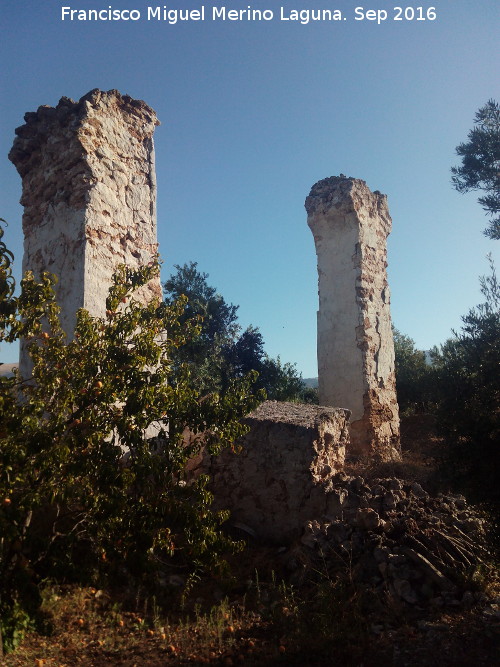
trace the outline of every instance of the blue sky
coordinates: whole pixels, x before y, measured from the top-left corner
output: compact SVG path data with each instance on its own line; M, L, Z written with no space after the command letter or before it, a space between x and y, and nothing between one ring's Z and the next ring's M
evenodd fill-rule
M436 8L436 21L393 21L395 2L338 0L334 3L261 0L250 7L275 11L273 22L225 22L209 20L212 4L238 10L250 5L239 0L208 2L173 0L168 9L206 8L207 20L173 25L162 22L61 22L61 7L137 9L146 15L146 0L115 2L2 0L0 144L1 216L10 222L5 238L20 262L22 253L20 178L6 157L24 113L44 104L55 105L63 95L77 99L93 88L115 89L148 102L162 122L155 135L158 190L158 235L165 279L175 265L194 260L228 301L238 304L241 324L259 326L270 354L295 363L305 377L316 375L317 274L313 237L306 224L304 200L314 182L344 172L387 194L394 227L388 243L392 314L395 325L424 349L443 342L460 323L460 317L481 300L477 277L487 272L487 252L499 260L499 244L481 235L487 221L475 194L459 195L450 186L450 167L457 163L454 147L465 139L477 109L490 98L499 99L499 47L500 7L497 0L440 0L412 5ZM301 23L279 20L280 8L339 8L346 21ZM353 20L356 7L388 10L388 19L382 23ZM1 361L15 361L16 351L2 348Z

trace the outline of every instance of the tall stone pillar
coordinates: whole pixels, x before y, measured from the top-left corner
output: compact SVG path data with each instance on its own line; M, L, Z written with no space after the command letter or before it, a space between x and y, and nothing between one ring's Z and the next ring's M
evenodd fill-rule
M63 329L71 336L75 325L76 310L84 306L93 316L104 316L105 302L114 269L120 262L135 268L148 264L157 252L156 213L156 184L154 162L153 132L159 122L154 111L143 102L124 96L114 90L106 92L95 89L76 102L63 96L55 108L41 105L36 112L25 114L25 125L16 129L16 137L9 156L22 178L22 190L24 245L23 271L32 270L37 278L43 270L56 274L58 281L56 291ZM158 279L143 287L139 298L145 302L155 297L161 298L161 286Z
M308 224L314 234L318 263L319 287L318 348L319 401L323 405L349 408L351 412L351 452L356 455L384 460L400 459L399 434L399 411L396 397L393 341L390 312L390 300L386 269L387 265L386 240L391 228L391 223L386 196L369 190L364 181L342 176L321 180L313 186L305 204L308 216Z

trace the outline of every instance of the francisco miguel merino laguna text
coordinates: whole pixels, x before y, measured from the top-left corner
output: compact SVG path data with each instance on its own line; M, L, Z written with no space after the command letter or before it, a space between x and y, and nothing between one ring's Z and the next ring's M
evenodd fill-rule
M144 18L148 21L161 21L171 24L175 24L180 21L205 21L206 15L213 21L270 21L275 19L275 11L268 9L254 9L249 5L244 9L229 9L224 6L211 6L206 13L204 5L197 9L170 9L166 6L147 6L145 16L137 9L114 9L110 6L102 9L75 9L69 6L61 7L61 21L138 21ZM291 10L280 6L279 21L298 21L304 25L312 21L339 21L346 20L341 11L333 9L295 9Z

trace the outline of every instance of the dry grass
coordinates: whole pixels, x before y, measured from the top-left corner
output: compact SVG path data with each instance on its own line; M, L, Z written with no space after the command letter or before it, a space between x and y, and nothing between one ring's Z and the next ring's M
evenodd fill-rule
M438 463L441 455L442 441L437 433L436 418L430 414L419 414L404 418L401 423L401 440L402 460L398 462L371 464L360 462L348 464L345 471L349 474L363 476L367 479L395 477L403 480L419 482L430 494L448 490L443 487L443 482L438 473Z
M151 603L149 614L121 610L115 599L89 588L47 589L44 607L53 624L52 634L46 637L30 632L21 646L4 660L5 667L104 667L108 665L126 667L181 665L259 665L314 666L352 665L368 667L386 666L445 667L492 667L498 663L499 620L486 615L483 605L467 610L434 612L412 620L404 616L404 610L387 607L381 616L364 607L365 600L352 589L326 579L313 595L300 599L275 583L261 584L260 598L255 611L246 607L243 595L229 603L226 598L204 613L199 610L169 617L157 612Z
M142 601L143 611L125 611L115 597L91 588L69 587L64 590L49 586L46 591L42 610L51 624L50 636L29 633L22 645L4 660L5 667L20 667L26 665L49 667L71 667L78 665L101 667L108 665L132 666L147 665L154 666L192 664L266 664L266 660L280 661L287 651L287 638L277 636L267 614L243 608L242 599L230 605L226 598L204 612L196 604L183 613L176 611L170 618L155 607L154 600Z

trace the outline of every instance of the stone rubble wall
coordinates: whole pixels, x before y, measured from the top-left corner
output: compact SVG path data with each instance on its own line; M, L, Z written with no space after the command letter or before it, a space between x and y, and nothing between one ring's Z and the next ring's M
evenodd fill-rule
M232 523L241 523L260 538L274 542L288 541L299 535L305 520L314 518L326 510L324 486L343 467L348 437L349 410L311 405L266 401L244 420L251 430L238 444L242 449L236 452L226 451L211 460L206 470L211 476L212 490L215 496L214 509L230 509Z
M395 385L394 348L391 326L389 289L387 279L387 257L386 240L391 228L391 223L386 196L376 192L372 193L362 180L341 176L324 179L315 184L305 202L309 224L314 236L318 261L318 285L319 299L318 322L318 374L320 403L327 405L344 406L352 411L351 438L351 454L386 460L400 459L399 432L399 415Z
M144 103L113 90L106 92L93 90L76 102L63 96L55 108L43 105L35 112L25 114L25 125L16 129L16 137L9 156L22 178L23 231L25 236L23 271L30 270L38 277L43 270L55 273L59 280L56 290L64 330L70 335L74 328L76 311L83 306L94 316L105 316L105 301L113 272L120 262L135 268L150 263L157 252L156 223L156 185L154 163L153 131L159 123L153 110ZM143 288L139 298L145 302L162 296L159 278Z

